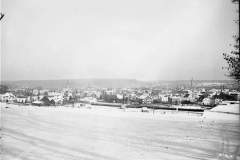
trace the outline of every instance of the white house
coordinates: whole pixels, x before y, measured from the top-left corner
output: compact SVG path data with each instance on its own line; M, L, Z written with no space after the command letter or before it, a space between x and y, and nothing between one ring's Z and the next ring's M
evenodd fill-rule
M27 97L21 96L20 96L16 98L17 103L26 103L27 101Z
M16 98L12 93L8 92L9 93L1 94L0 95L0 101L3 102L13 102Z
M58 94L54 96L48 96L48 98L51 102L52 99L55 103L56 104L62 104L64 99L62 95L60 94Z
M211 106L215 104L215 100L210 98L204 98L202 101L203 106L204 105Z
M168 96L166 95L159 95L159 100L160 98L161 102L166 102L164 103L168 102Z
M123 99L123 95L121 94L117 94L117 99Z

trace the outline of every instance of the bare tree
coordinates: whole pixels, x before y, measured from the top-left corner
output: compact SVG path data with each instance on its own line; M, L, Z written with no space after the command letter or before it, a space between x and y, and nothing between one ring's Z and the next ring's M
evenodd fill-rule
M1 20L4 16L4 14L2 13L0 13L0 22Z

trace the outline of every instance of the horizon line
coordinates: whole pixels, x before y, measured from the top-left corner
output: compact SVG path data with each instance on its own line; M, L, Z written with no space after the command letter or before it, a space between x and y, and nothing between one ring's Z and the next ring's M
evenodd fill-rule
M13 80L0 80L0 82L9 82L26 81L63 81L80 80L132 80L137 81L148 82L165 81L192 81L190 80L197 81L235 81L232 79L196 79L192 78L186 79L167 80L160 79L158 80L143 80L131 78L71 78L67 79L65 78L61 79L62 78L58 79L29 79Z

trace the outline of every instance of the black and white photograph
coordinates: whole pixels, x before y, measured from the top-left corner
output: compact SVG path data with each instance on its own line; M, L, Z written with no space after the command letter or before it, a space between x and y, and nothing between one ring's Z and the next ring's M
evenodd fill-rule
M240 64L239 41L239 0L0 0L0 137L0 160L7 160L240 160Z

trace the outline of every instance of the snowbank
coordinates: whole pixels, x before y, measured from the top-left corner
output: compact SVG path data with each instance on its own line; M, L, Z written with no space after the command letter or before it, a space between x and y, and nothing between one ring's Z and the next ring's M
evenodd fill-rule
M240 112L239 111L240 105L239 107L240 104L227 104L225 105L219 105L215 107L212 109L211 110L211 111L218 112L231 113L235 114L239 114Z

